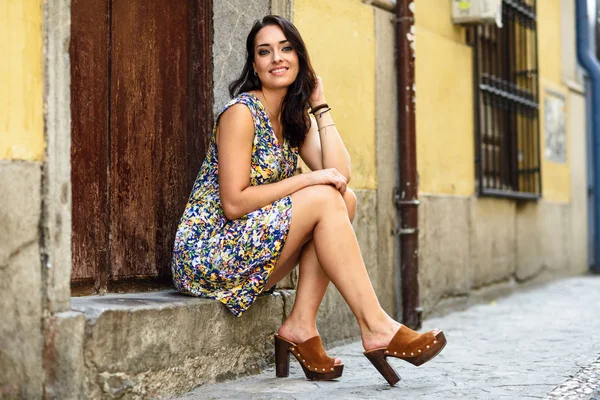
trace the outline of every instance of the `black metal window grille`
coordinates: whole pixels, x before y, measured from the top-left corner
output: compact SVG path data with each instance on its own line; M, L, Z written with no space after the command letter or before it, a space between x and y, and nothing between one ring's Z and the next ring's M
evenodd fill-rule
M474 26L469 36L474 45L475 117L477 191L479 195L495 196L528 199L538 199L541 195L541 175L539 121L539 104L538 100L539 88L536 17L536 0L503 0L503 27L499 28L494 25Z

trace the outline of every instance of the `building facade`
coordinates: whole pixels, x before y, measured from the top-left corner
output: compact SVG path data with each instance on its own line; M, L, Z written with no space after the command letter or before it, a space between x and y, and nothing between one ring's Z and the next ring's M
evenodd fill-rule
M516 284L569 274L583 273L588 270L588 234L585 97L582 76L577 66L575 34L575 14L573 1L537 1L529 35L537 35L537 43L527 38L520 39L518 30L514 44L524 53L502 55L494 50L485 54L489 63L514 62L515 58L531 57L516 66L525 69L534 65L537 57L537 88L531 87L537 98L537 123L528 128L533 132L538 131L538 139L518 139L516 156L519 170L527 170L526 157L533 158L530 164L538 168L533 186L510 187L505 197L478 194L489 188L479 188L478 167L482 163L483 180L493 181L506 162L504 143L497 137L503 122L491 118L506 119L508 114L492 114L491 107L478 104L476 85L485 83L478 79L473 45L469 43L465 29L451 23L451 2L419 1L416 12L417 155L422 206L420 210L420 283L425 311L435 312L435 307L467 302L478 293L508 289ZM495 141L477 140L477 134L495 136ZM518 196L533 192L535 200ZM505 14L504 29L512 28ZM523 123L511 131L516 133L523 129ZM480 129L475 125L478 112ZM500 76L501 70L489 72Z

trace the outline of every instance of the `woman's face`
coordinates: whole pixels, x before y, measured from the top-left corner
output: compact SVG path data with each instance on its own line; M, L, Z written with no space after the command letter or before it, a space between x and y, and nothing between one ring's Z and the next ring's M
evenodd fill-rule
M291 42L287 40L281 28L276 25L268 25L260 30L255 37L254 59L253 66L260 80L263 87L276 89L290 86L295 80L299 71L298 57L296 51L292 46Z

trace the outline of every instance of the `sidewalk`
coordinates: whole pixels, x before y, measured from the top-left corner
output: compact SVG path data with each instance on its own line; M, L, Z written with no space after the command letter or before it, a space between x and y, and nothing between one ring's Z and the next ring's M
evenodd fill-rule
M488 304L480 305L442 317L424 321L423 331L438 327L444 330L448 343L445 349L434 360L418 368L400 360L391 361L403 379L393 388L388 385L362 354L362 348L359 342L328 350L330 355L341 358L345 364L344 375L336 382L315 382L307 381L297 363L292 358L289 378L275 378L274 369L270 368L261 374L223 383L202 386L179 399L335 399L535 399L545 398L553 391L551 398L600 399L600 363L593 363L600 358L600 277L575 277L522 291Z

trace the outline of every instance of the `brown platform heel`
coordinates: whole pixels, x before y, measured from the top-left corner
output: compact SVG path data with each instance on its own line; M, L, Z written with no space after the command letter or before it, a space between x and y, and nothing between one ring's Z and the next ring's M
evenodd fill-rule
M289 354L294 355L302 367L307 379L312 380L331 380L341 377L343 370L343 364L335 364L335 359L327 356L321 340L320 336L316 336L300 344L296 344L276 334L274 335L275 351L276 377L287 377L289 374Z
M403 325L402 325L387 347L374 349L367 351L363 353L387 381L390 385L394 386L401 379L394 369L390 366L386 359L388 357L395 357L406 361L416 366L419 366L430 360L439 354L445 346L447 342L444 335L441 331L434 335L432 331L420 334Z

